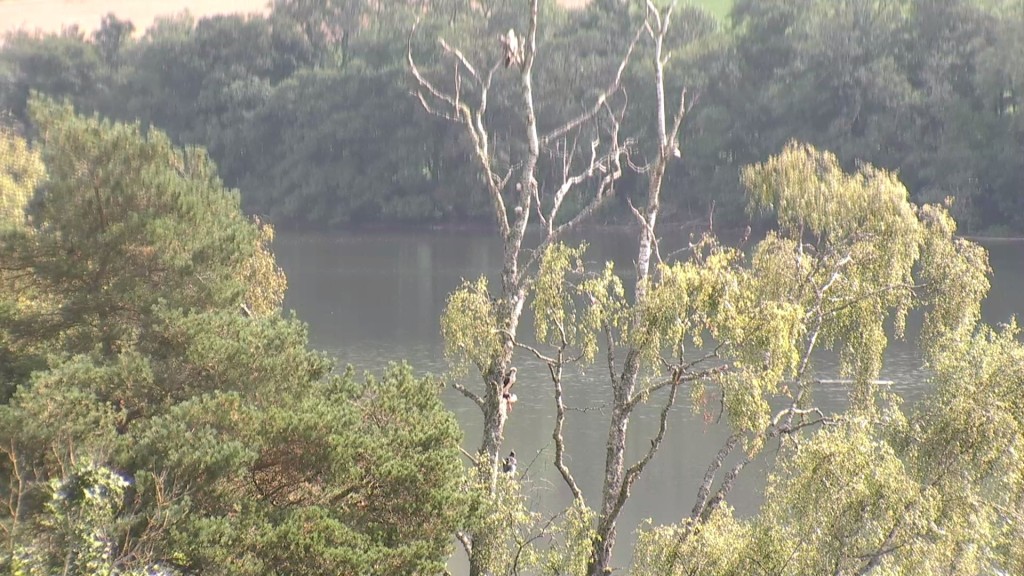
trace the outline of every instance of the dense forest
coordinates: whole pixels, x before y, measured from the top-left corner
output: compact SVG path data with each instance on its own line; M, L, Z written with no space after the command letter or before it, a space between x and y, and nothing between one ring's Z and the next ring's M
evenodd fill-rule
M243 208L283 227L305 229L380 224L470 224L490 221L484 184L471 164L465 137L440 118L421 112L406 64L407 46L427 66L442 66L435 39L441 34L476 54L498 58L500 33L519 24L520 3L508 0L481 3L450 0L402 3L278 0L265 16L168 17L144 32L110 14L91 36L70 28L60 35L10 34L0 51L0 107L25 126L27 101L33 91L72 101L78 109L162 129L177 143L203 145L217 163L227 185L241 189ZM693 6L680 11L666 46L671 92L685 85L695 104L682 133L682 159L667 174L665 219L679 223L706 218L711 209L723 224L746 222L738 170L748 163L763 160L794 138L834 152L847 169L864 162L898 171L917 201L952 199L952 209L966 233L1004 235L1024 231L1024 122L1019 112L1024 91L1024 10L1019 3L964 0L738 0L724 22ZM555 125L575 113L594 90L608 81L644 15L642 4L595 0L582 9L566 10L549 1L539 41L546 51L535 72L543 125ZM507 137L519 120L498 88L487 117L498 149L520 145ZM632 106L622 132L642 142L653 128L648 106ZM637 193L637 177L621 180L618 202L603 209L603 221L628 219L628 198ZM652 102L655 95L639 80L643 66L629 66L622 87L632 104ZM547 147L543 175L559 177L561 143Z

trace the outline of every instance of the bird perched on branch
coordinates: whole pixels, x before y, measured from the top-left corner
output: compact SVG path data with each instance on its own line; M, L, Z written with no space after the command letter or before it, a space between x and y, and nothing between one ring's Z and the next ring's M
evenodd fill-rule
M508 373L504 376L502 384L502 391L503 395L510 392L517 380L517 373L518 369L515 367L511 367Z
M504 59L506 68L511 67L512 63L520 64L522 55L521 50L522 47L520 41L515 32L511 27L505 34L498 37L503 47L504 53Z
M512 367L504 378L502 384L502 391L501 389L502 400L505 404L506 413L510 413L513 406L517 401L517 396L510 391L516 382L517 376L517 367Z
M508 457L504 458L502 464L502 472L506 474L513 475L516 473L516 465L517 465L515 452L512 449Z

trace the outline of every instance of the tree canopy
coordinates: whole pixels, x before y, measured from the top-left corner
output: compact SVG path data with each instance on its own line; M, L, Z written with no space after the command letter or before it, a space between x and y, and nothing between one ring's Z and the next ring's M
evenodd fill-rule
M241 215L238 193L224 188L209 157L199 148L176 149L162 132L76 115L70 106L36 99L28 106L38 138L34 146L6 132L2 162L4 206L11 205L0 240L0 324L4 393L0 414L0 522L7 543L2 563L15 574L69 573L380 574L438 572L447 560L451 535L465 510L456 423L440 404L437 384L414 377L409 367L393 365L378 378L331 374L333 362L308 348L305 325L280 313L285 281L268 248L272 230Z

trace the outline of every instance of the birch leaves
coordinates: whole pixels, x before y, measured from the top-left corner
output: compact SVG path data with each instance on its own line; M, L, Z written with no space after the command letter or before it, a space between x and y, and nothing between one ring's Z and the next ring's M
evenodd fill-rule
M978 317L979 301L988 288L985 253L972 243L952 238L954 226L942 206L915 207L894 174L865 165L852 174L844 172L833 155L793 143L776 156L743 172L753 209L776 214L779 224L747 254L723 246L710 235L690 247L686 260L659 264L642 303L629 303L623 286L632 280L619 277L611 264L595 271L584 270L583 247L570 248L558 243L547 248L532 290L537 340L544 344L577 348L583 360L594 361L600 346L631 347L643 352L649 382L672 370L703 377L693 379L693 396L701 406L714 394L737 431L763 431L770 423L769 400L781 396L807 404L817 374L814 360L820 350L833 350L839 354L841 375L852 377L851 399L858 409L871 410L877 396L877 381L890 332L900 338L909 310L928 305L925 337L934 341L954 327L971 327ZM443 325L451 359L480 363L498 341L485 282L464 285L451 299ZM717 391L707 392L709 384L717 384Z

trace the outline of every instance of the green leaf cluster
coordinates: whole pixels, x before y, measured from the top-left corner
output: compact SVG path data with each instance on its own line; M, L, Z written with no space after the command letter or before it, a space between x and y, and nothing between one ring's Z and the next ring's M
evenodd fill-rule
M756 247L753 258L754 290L760 299L782 300L803 310L804 333L813 334L825 349L838 349L842 372L855 378L859 387L855 392L855 404L867 406L873 393L869 382L878 376L887 341L886 326L889 322L896 337L902 337L908 312L920 306L927 311L923 342L926 348L937 342L940 334L949 334L954 325L969 331L978 319L981 298L987 293L989 269L984 251L973 243L953 237L952 221L943 208L929 205L918 207L908 201L909 194L894 174L865 164L851 175L843 171L834 155L792 142L779 155L744 170L744 180L750 191L752 209L767 209L778 215L780 227Z
M79 464L63 478L55 478L40 495L48 500L42 513L34 519L40 530L40 540L28 546L17 544L9 560L10 574L21 576L40 576L57 573L86 576L105 574L134 575L146 574L146 570L123 570L115 566L113 555L114 544L108 527L120 509L129 482L108 468L85 461ZM66 550L65 554L53 553ZM157 566L146 567L158 570Z
M473 559L485 573L508 574L529 570L534 561L533 539L542 523L542 517L540 513L530 509L528 490L520 480L510 475L500 474L492 492L485 469L474 474L468 489L472 499L472 507L467 517L467 532L474 534L487 534L486 538L473 539ZM486 461L478 465L486 467Z
M498 324L498 317L495 312L496 303L489 294L487 279L481 276L476 282L464 281L460 287L450 294L441 319L442 333L445 345L445 354L454 376L465 375L470 366L475 366L482 374L487 371L500 351L502 339L499 331L504 328Z
M1024 348L1017 339L1015 325L996 331L985 328L946 353L947 361L935 368L935 390L906 415L894 404L877 420L840 415L838 423L801 436L800 441L782 450L768 482L764 505L754 518L735 520L725 508L703 523L645 528L640 535L632 573L726 575L758 573L817 574L1015 574L1024 566L1021 542L1024 524L1019 505L1024 497L1024 465L1019 448L1024 440L1024 406L1019 402Z
M535 336L538 341L555 346L561 345L564 337L566 345L578 345L584 350L588 358L592 359L597 347L592 332L585 329L594 322L583 322L574 299L578 291L571 283L569 276L580 274L583 270L582 257L586 249L586 243L574 248L561 243L556 243L547 247L543 255L533 287L533 296L531 307L534 313Z
M877 380L890 333L902 338L908 312L920 308L926 313L921 345L934 357L946 342L970 333L977 322L990 271L984 251L971 242L954 237L954 224L944 207L911 204L907 190L892 173L865 164L852 174L843 170L835 156L805 144L792 143L773 158L743 170L752 209L776 213L780 224L746 253L722 246L709 235L690 246L688 259L660 264L644 288L640 302L628 302L611 264L598 274L581 271L581 250L558 245L549 247L541 264L533 304L539 341L558 346L562 329L569 345L581 348L585 359L593 361L598 339L607 328L613 336L613 346L628 346L644 365L648 383L664 371L661 367L710 360L719 365L711 377L694 378L690 389L696 409L706 410L710 385L717 385L728 420L736 430L752 433L750 448L759 447L770 421L772 399L787 397L808 405L815 380L821 376L816 365L819 350L836 352L840 362L839 376L852 376L851 399L856 409L873 415L882 396ZM583 278L575 287L567 279L572 274ZM700 359L713 346L713 358ZM699 370L714 366L706 361Z

